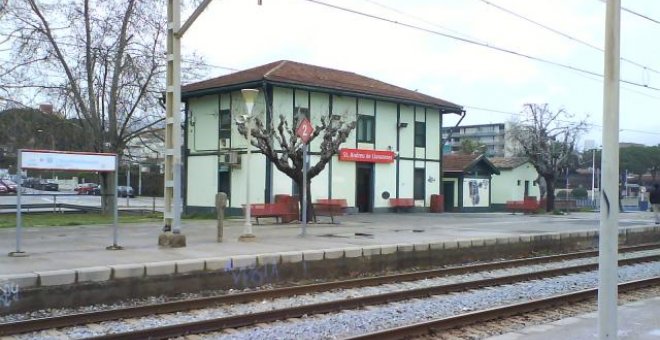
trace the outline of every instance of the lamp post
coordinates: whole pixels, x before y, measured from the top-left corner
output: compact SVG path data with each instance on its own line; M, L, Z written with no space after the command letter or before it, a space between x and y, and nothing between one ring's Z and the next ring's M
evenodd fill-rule
M256 236L252 233L251 214L250 210L251 206L250 193L250 172L251 150L252 111L255 100L259 92L257 89L243 89L241 92L245 102L246 110L246 115L237 118L237 122L242 122L246 125L247 131L246 137L247 139L247 148L245 166L245 181L246 185L245 200L245 217L244 230L243 234L239 236L239 241L252 241L256 239Z

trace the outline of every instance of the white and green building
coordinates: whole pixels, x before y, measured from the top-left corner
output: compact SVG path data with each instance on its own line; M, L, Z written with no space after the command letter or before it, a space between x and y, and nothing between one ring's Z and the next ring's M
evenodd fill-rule
M538 173L534 167L527 158L521 157L495 157L489 159L499 170L500 174L492 177L492 208L498 210L504 210L507 201L523 201L525 197L533 196L540 200L540 193L537 181L538 177Z
M279 121L279 116L283 115L292 123L295 112L305 113L315 126L322 116L357 122L357 127L342 146L345 152L344 157L335 156L322 172L312 180L312 199L326 198L345 199L349 205L366 212L387 211L390 198L413 198L418 209L426 209L430 204L430 196L442 192L441 135L443 114L461 114L464 108L450 102L353 73L289 61L278 61L250 69L184 86L182 92L186 110L184 145L184 208L186 212L212 212L215 208L215 196L218 191L226 192L229 197L229 214L239 215L246 198L244 181L250 181L250 203L273 203L275 195L297 193L292 180L278 170L256 149L252 150L250 158L246 157L247 140L237 131L235 118L247 113L240 90L249 88L260 89L252 114L267 123ZM310 143L311 165L318 161L319 138ZM250 162L250 173L246 173L245 163Z

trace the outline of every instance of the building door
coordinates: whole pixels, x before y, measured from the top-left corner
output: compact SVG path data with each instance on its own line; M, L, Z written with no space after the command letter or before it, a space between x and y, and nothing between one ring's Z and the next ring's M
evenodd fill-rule
M529 185L530 183L527 179L524 183L524 198L528 197L529 195Z
M356 204L359 212L372 212L373 203L373 177L374 165L370 163L356 163Z
M231 177L231 173L229 167L226 165L219 165L218 180L218 192L223 192L227 194L227 198L230 199L230 193L231 185L230 187Z
M453 206L454 198L454 182L448 181L444 181L443 184L443 190L442 190L444 197L444 211L446 212L450 212L454 210L454 204Z

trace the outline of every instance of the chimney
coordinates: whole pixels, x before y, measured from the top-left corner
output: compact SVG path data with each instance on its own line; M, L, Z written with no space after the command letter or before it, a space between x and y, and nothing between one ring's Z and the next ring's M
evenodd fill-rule
M39 110L44 113L47 114L53 114L53 105L51 104L40 104L39 106Z

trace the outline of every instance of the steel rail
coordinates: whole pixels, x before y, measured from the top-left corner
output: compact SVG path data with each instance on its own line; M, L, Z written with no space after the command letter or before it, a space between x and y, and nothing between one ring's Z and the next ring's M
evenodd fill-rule
M366 334L344 338L346 340L382 340L399 339L423 336L433 332L445 331L451 329L463 327L482 322L519 315L526 313L572 303L584 301L590 299L596 298L598 290L597 287L576 292L553 296L526 302L507 305L448 317L384 330ZM660 284L660 277L638 280L619 284L618 288L620 292L630 291Z
M236 328L300 317L307 315L322 314L357 308L425 297L486 287L504 285L586 271L592 271L598 269L598 264L590 264L564 268L554 269L472 281L378 294L343 300L339 300L241 315L211 319L121 333L111 334L89 338L90 339L165 339L194 334L213 332L228 328ZM620 260L618 265L627 265L644 262L655 261L660 261L660 255L651 256Z
M67 327L97 322L185 311L210 307L226 304L235 304L267 299L320 292L336 289L344 289L418 280L428 278L463 274L482 271L537 264L597 256L598 251L581 251L570 253L504 261L500 261L447 268L381 276L347 280L248 292L178 301L169 302L158 304L73 314L4 323L0 323L0 336L4 336L48 329ZM621 253L658 249L660 242L635 246L620 247Z

